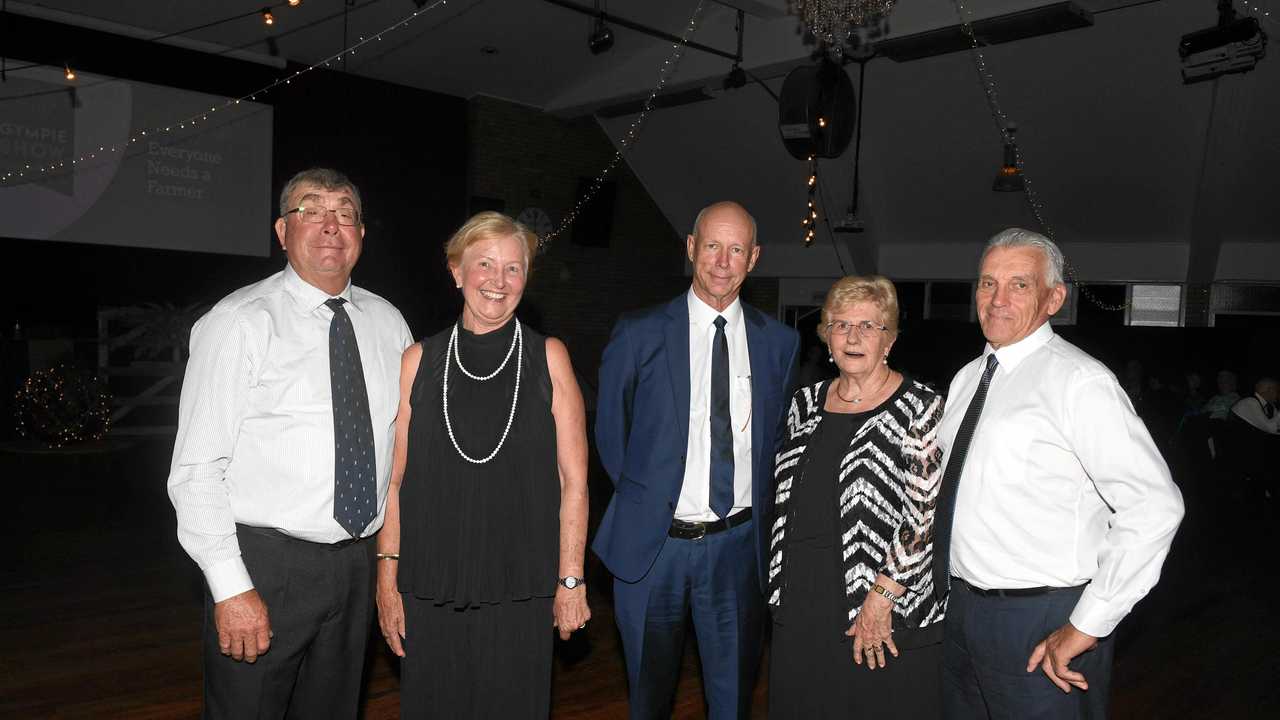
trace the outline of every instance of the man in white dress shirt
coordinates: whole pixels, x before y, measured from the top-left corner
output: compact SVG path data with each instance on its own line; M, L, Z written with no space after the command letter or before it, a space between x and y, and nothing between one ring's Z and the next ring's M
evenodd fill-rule
M195 324L180 402L178 431L168 484L181 544L201 569L207 584L204 641L204 718L291 717L356 717L372 606L374 535L381 526L391 464L400 357L412 338L400 313L384 299L350 284L350 275L361 253L364 232L359 191L341 172L314 168L295 175L283 189L275 231L289 262L282 272L229 294ZM334 483L340 473L357 479Z
M1061 252L1047 237L1015 227L995 235L984 252L976 294L979 321L988 343L982 355L964 367L953 379L938 437L948 451L937 513L939 560L934 580L940 594L950 587L944 646L944 715L948 718L1105 718L1109 699L1113 630L1156 582L1184 510L1181 497L1162 458L1114 375L1103 364L1055 334L1048 320L1065 301Z

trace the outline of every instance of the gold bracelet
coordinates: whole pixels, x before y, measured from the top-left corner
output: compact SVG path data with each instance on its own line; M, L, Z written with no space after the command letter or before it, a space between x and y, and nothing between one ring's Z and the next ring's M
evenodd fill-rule
M399 561L400 557L398 553L382 553L380 552L375 554L376 560L395 560Z

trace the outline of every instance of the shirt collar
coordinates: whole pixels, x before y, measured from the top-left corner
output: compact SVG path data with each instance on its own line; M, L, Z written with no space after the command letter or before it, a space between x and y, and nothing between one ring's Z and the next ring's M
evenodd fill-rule
M983 354L984 363L987 356L994 352L1001 367L1008 371L1012 371L1018 364L1037 350L1045 345L1053 338L1055 334L1050 323L1046 321L1028 336L1012 344L994 350L988 342Z
M287 264L284 270L284 286L288 292L299 306L308 312L314 311L332 297L322 290L305 281L299 276L291 265ZM337 297L341 297L347 301L346 305L359 311L359 306L353 301L352 286L350 280Z
M711 327L717 316L723 316L726 320L726 327L735 327L742 317L742 308L740 297L736 298L722 311L717 311L698 298L691 288L687 295L688 299L689 317L691 325L701 328Z

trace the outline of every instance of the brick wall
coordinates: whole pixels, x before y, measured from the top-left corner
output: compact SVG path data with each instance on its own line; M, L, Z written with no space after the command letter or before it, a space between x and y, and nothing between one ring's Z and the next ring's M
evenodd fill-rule
M521 309L522 319L565 341L581 377L594 382L600 356L616 318L621 312L666 301L688 288L689 280L684 271L685 227L673 228L624 161L610 175L616 186L607 247L587 247L572 243L572 228L553 240L544 254L537 258ZM468 197L500 201L503 211L514 216L530 206L546 210L555 227L578 198L579 180L596 176L612 160L615 149L593 118L565 120L522 105L478 96L469 102L468 119L469 144ZM742 292L745 300L771 314L777 312L778 286L775 278L750 279Z

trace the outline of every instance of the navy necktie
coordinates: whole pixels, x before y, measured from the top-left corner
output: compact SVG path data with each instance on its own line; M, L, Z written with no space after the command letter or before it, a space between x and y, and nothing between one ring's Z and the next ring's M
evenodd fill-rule
M949 453L949 457L939 493L934 522L933 575L935 592L940 598L950 586L950 544L958 485L965 462L968 449L981 413L992 377L998 365L998 361L993 351L987 358L986 367L976 391L963 417Z
M727 339L725 333L726 319L718 315L714 322L716 329L712 346L711 384L710 393L710 483L709 502L711 510L720 518L727 518L733 506L734 457L730 403L729 362Z
M375 455L368 395L356 338L351 320L343 306L344 298L333 298L325 302L334 312L329 331L329 351L335 447L334 496L334 518L352 537L359 537L377 514Z

